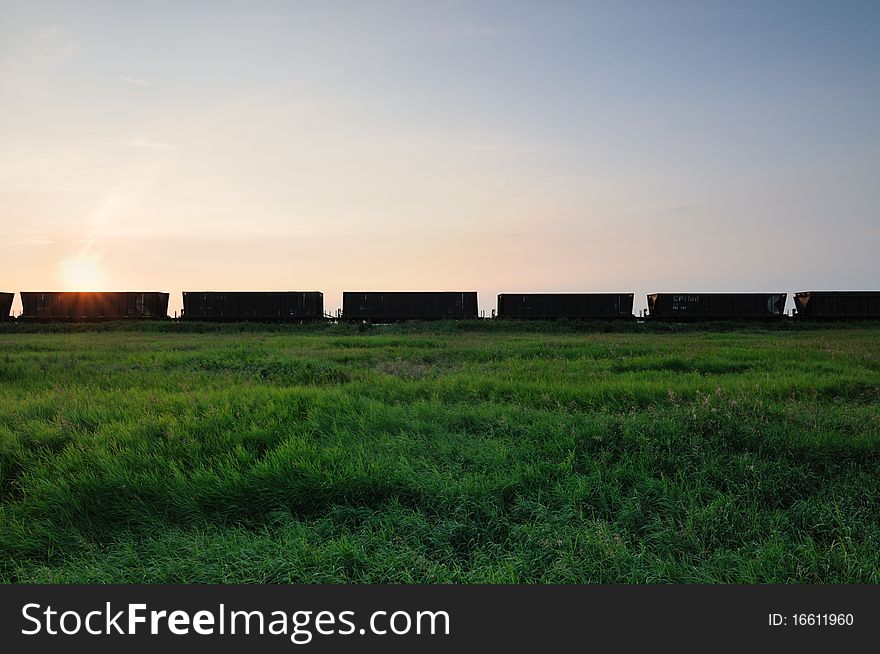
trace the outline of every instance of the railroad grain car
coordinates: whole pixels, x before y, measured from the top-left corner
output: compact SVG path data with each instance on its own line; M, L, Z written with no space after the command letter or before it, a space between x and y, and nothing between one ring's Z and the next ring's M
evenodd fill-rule
M634 297L633 293L527 293L523 294L503 293L498 295L497 307L499 319L542 319L546 320L561 319L633 319L632 309Z
M185 291L183 295L183 319L209 321L285 321L296 322L318 320L324 318L323 301L323 293L318 291L272 291L266 292L244 291Z
M810 291L795 293L794 298L798 317L817 319L880 319L880 291Z
M380 323L413 320L441 320L476 319L478 315L477 292L446 291L444 292L344 292L342 316L344 320L374 322Z
M166 319L169 294L160 292L21 292L23 310L21 318L25 320L48 321L100 321L138 319Z
M0 320L11 319L11 310L14 298L14 293L1 292L0 295Z
M647 296L649 316L654 319L671 320L763 320L783 318L787 293L656 293Z

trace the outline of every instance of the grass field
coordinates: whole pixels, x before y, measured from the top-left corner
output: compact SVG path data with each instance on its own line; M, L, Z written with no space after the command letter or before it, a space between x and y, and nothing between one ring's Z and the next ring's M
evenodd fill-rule
M352 327L208 327L162 324L133 328L7 328L0 335L0 581L20 582L880 582L880 327L723 330L627 327L606 333L571 326L421 325L360 330Z

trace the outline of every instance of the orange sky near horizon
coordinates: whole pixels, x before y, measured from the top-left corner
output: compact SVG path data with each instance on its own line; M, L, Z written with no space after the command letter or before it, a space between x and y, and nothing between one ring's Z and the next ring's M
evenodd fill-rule
M329 312L340 306L342 290L476 290L488 316L499 292L635 292L637 313L649 291L767 291L876 288L880 279L880 186L875 182L880 163L880 43L875 37L877 7L808 7L748 2L708 7L696 2L637 7L597 3L288 3L166 3L146 5L9 2L0 27L0 290L159 290L172 292L171 311L179 310L182 290L321 290Z

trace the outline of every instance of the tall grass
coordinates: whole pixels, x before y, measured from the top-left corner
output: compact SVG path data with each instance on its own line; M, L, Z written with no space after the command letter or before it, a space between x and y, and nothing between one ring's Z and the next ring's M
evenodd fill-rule
M841 328L751 327L745 330L626 326L609 333L588 325L501 324L401 325L360 330L348 325L286 326L227 325L63 326L60 333L39 333L44 326L6 326L0 337L0 581L19 582L880 582L880 328L870 325Z

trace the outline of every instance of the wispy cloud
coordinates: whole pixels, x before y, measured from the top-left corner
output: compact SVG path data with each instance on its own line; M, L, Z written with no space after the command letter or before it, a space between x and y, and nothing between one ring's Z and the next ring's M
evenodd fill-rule
M134 77L126 75L121 74L117 77L122 81L134 85L146 87L151 85L152 81L141 78Z
M102 262L105 250L113 240L120 222L125 220L130 209L137 206L150 191L157 181L161 164L155 164L140 172L137 177L107 190L89 216L89 229L82 237L71 241L72 247L67 257L58 262L57 274L65 286L83 288L100 286L104 281L106 271Z
M53 241L45 239L37 238L28 238L24 239L21 239L16 242L20 245L35 246L40 246L49 245L53 243Z
M148 149L166 151L174 151L179 150L179 146L171 143L160 141L156 141L142 137L138 137L125 144L129 147Z
M53 26L49 27L42 28L35 30L32 34L32 38L37 39L53 39L60 35L60 28Z
M28 71L32 72L44 69L50 69L62 64L76 53L79 45L66 37L62 30L56 27L48 27L31 32L29 39L24 42L18 51L6 55L0 60L0 64L10 72L19 71Z
M549 146L525 144L505 143L452 143L441 146L445 149L467 152L488 153L524 154L553 152L557 149Z
M275 12L268 14L227 14L221 15L220 11L209 16L205 16L205 20L214 23L250 24L257 25L267 24L270 25L276 25L307 20L314 20L322 15L317 13L309 14L290 14L282 15ZM324 15L331 15L328 11Z
M491 38L499 35L500 31L494 27L486 26L480 26L469 24L463 24L444 28L439 31L439 36L452 39L459 38Z

